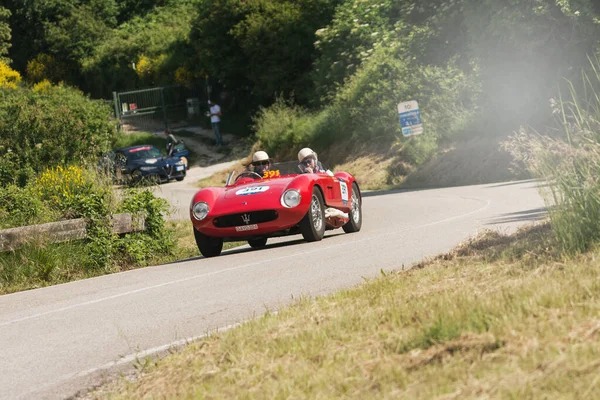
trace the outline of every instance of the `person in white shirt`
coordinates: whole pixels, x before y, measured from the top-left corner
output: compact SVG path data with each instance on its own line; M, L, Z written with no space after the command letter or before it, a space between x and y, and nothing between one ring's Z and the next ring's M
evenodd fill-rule
M215 135L217 147L222 145L222 137L220 133L220 125L221 109L219 105L210 100L209 99L210 110L209 115L211 119L211 123L213 131Z

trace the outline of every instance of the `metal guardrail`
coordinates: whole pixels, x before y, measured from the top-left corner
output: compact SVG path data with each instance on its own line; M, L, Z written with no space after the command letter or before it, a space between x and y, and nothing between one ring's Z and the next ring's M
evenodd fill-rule
M0 252L11 251L33 240L39 240L49 243L55 243L76 240L81 240L87 238L86 220L83 218L75 219L43 224L0 230ZM112 232L118 234L141 231L145 230L145 219L135 217L130 213L112 215Z

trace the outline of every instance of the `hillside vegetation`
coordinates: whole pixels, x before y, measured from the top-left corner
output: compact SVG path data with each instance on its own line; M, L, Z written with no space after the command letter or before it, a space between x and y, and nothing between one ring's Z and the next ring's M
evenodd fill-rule
M347 163L356 157L357 145L377 143L374 148L359 148L366 154L381 155L379 144L387 149L384 185L399 185L423 163L435 159L440 151L476 137L489 136L504 138L524 124L543 132L552 122L548 99L558 97L558 86L564 78L573 79L598 51L600 7L593 0L520 0L508 2L464 0L435 0L424 3L413 0L285 0L277 2L266 0L153 0L137 1L95 0L57 0L42 2L7 0L0 17L0 53L29 85L45 80L76 86L93 97L111 99L111 91L172 84L201 88L208 83L223 106L226 118L254 121L251 130L260 146L278 159L293 156L300 146L312 146L334 166ZM396 107L399 102L414 99L420 103L426 134L408 139L401 136ZM495 179L487 170L477 179ZM426 178L421 174L411 184ZM501 172L496 179L511 175ZM238 133L249 132L241 126ZM458 156L452 163L463 162Z
M98 156L116 144L118 139L108 100L112 91L159 85L179 84L194 87L211 84L213 96L222 101L225 118L251 118L255 148L263 148L276 158L293 158L300 147L312 146L329 166L355 172L364 188L464 184L531 175L558 183L548 193L553 227L565 252L585 251L599 236L595 225L598 200L596 148L598 141L598 60L600 29L598 3L590 0L517 0L509 2L462 0L437 0L424 3L413 0L285 0L278 2L263 0L126 0L54 0L45 2L8 0L0 10L0 183L24 191L47 167L93 166ZM425 134L405 139L401 134L396 106L399 101L418 100L425 127ZM511 174L509 152L516 157L520 175ZM576 225L570 224L573 214L581 216ZM12 213L6 204L0 204L5 215ZM518 129L519 135L507 140Z

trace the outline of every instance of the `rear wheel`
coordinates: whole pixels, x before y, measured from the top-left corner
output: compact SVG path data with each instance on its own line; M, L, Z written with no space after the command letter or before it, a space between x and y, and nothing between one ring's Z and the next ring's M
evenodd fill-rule
M351 202L351 211L349 216L350 220L342 227L345 233L349 233L356 232L360 231L362 224L362 201L359 190L357 185L354 181L352 185Z
M223 239L221 238L211 237L201 233L193 227L195 239L199 250L201 254L205 257L212 257L219 256L221 253L223 245Z
M176 181L183 181L184 179L184 177L180 177L176 178Z
M248 244L253 248L264 248L267 242L267 238L258 238L256 239L252 239L248 240Z
M316 186L313 189L311 201L309 208L306 214L300 222L300 230L305 240L309 242L319 241L323 238L325 230L324 203L322 195L320 191Z

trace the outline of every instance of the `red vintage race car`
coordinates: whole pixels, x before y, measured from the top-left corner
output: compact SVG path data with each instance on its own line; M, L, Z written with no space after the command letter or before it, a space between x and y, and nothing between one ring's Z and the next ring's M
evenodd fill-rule
M273 163L270 170L262 176L254 172L246 171L237 174L233 172L229 175L225 187L210 187L199 190L194 196L190 205L190 215L197 245L202 255L208 257L219 256L225 241L247 241L252 248L265 247L268 238L300 234L309 242L322 240L326 230L341 228L347 233L360 231L362 223L362 198L358 184L351 174L343 172L298 173L298 162Z

